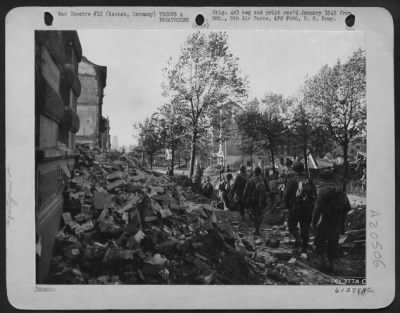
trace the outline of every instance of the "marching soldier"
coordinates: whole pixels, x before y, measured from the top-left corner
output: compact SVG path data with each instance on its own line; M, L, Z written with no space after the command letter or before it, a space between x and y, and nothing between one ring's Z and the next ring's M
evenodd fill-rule
M248 177L247 178L246 168L243 164L240 168L240 172L237 176L231 190L233 199L234 199L238 206L239 212L243 219L245 219L244 204L243 198L244 192L244 191Z
M214 190L212 183L211 185L211 180L209 176L207 176L206 181L202 188L203 189L203 193L206 197L211 198L212 198L213 194L213 190Z
M283 197L284 203L289 212L288 221L289 232L293 235L296 241L295 244L295 248L299 247L302 242L302 256L307 257L308 242L314 203L316 196L316 191L312 182L304 173L304 165L298 161L292 166L295 173L294 177L289 178L286 184ZM300 235L299 230L298 226L300 226Z
M260 167L256 167L254 171L254 175L247 181L244 192L244 201L247 210L248 208L253 214L255 230L254 235L261 235L259 230L262 222L263 212L266 205L267 189Z
M321 265L325 268L325 255L327 256L329 263L328 269L333 272L334 270L334 260L336 257L339 235L344 233L345 219L348 212L351 208L349 200L345 192L329 187L324 187L319 191L314 208L312 219L312 225L316 233L315 245L317 254L319 254L321 258Z

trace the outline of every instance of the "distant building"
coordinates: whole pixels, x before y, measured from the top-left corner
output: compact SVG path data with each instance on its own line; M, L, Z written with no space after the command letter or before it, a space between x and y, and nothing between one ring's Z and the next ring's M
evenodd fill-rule
M118 140L118 136L115 136L115 134L112 138L111 149L114 150L118 150L119 148Z
M275 167L284 166L289 162L294 162L304 158L302 145L298 141L296 137L289 133L285 136L282 136L280 145L277 146L275 150ZM271 162L268 166L272 166ZM267 154L270 156L270 153Z
M165 159L168 160L172 160L172 150L170 149L165 149Z
M220 113L224 118L223 125L213 130L213 150L214 152L207 162L207 165L216 165L214 164L227 165L237 167L241 164L265 167L272 167L271 156L270 151L263 149L256 149L253 155L247 154L241 150L242 143L242 139L239 133L238 125L236 121L237 116L244 113L244 109L237 104L232 102L230 102L222 106ZM301 150L293 136L285 136L282 143L276 147L274 158L275 158L275 167L286 164L288 159L293 160L295 156L301 155Z
M79 77L82 87L81 95L78 100L77 111L81 121L81 126L77 135L76 142L79 143L88 144L93 147L98 147L103 150L107 150L109 145L107 137L109 136L109 121L102 116L102 109L104 93L104 89L106 85L107 71L107 67L94 64L86 58L82 56L82 60L79 66Z
M37 283L45 283L47 278L56 234L60 221L64 203L63 192L73 169L77 153L75 149L75 135L80 126L80 120L76 113L77 107L77 99L81 93L81 85L78 74L78 65L82 57L82 50L77 31L35 31L35 148L36 152L35 175L35 186L36 228L37 244L41 246L41 252L37 255L36 270L36 277Z
M367 145L367 139L365 135L363 136L359 136L352 139L349 144L348 149L348 155L350 160L356 160L359 154L364 154L366 153ZM342 157L343 155L343 147L335 143L333 148L332 153L334 157Z

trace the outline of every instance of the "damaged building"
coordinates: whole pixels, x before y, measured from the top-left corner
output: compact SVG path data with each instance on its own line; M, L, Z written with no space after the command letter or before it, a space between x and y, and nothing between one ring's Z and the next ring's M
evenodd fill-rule
M104 151L110 151L110 133L109 135L110 126L109 119L102 116L102 111L104 92L104 88L106 87L107 71L107 67L94 64L85 57L82 57L82 60L79 65L79 77L82 87L82 91L77 104L77 112L81 121L81 126L77 134L77 142L83 144L88 144L92 147L97 147Z
M38 283L42 281L48 272L50 259L55 236L59 223L63 206L63 192L70 176L70 172L74 166L74 161L77 154L75 147L75 135L80 126L80 120L76 112L77 100L81 92L81 86L78 75L78 66L82 56L82 50L77 31L36 31L35 36L35 115L36 185L36 230L38 247L37 274Z

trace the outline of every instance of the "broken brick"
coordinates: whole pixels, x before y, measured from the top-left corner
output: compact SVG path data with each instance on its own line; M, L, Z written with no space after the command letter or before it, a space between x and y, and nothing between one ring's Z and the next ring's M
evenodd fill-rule
M95 192L93 196L93 204L95 209L98 210L103 210L104 208L108 208L111 203L112 199L112 197L106 192Z
M121 187L127 183L123 180L117 180L107 185L106 188L108 191L112 191L118 188L119 187Z

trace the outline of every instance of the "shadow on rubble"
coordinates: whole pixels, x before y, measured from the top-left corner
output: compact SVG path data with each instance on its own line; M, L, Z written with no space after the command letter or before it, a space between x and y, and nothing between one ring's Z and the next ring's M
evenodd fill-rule
M140 166L140 162L134 156L117 153L102 153L84 146L79 146L80 154L67 189L64 194L65 200L60 229L57 234L48 280L48 284L261 284L260 279L249 265L244 255L236 249L236 240L227 232L218 227L215 212L208 199L193 193L184 178L172 178L152 172Z

